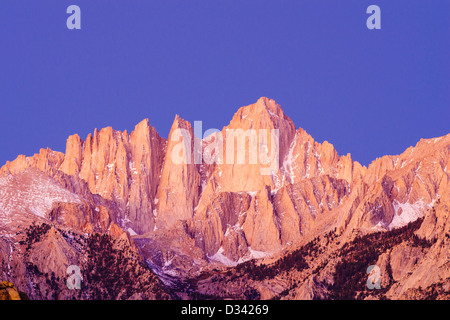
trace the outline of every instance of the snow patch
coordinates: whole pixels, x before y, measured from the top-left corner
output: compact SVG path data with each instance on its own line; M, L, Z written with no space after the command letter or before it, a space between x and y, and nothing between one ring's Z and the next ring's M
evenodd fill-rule
M212 256L208 256L208 259L214 261L218 262L226 266L230 267L234 267L249 260L254 259L258 259L266 257L272 254L268 252L266 252L254 250L249 247L248 248L250 254L240 258L238 261L234 261L225 256L223 247L220 247L218 251Z
M138 174L138 172L136 168L135 167L135 163L131 161L129 161L129 168L131 173L134 174Z
M266 257L270 255L270 253L268 252L254 250L249 247L248 248L252 258L258 259Z
M252 197L256 197L255 196L257 193L257 191L250 191L246 192Z
M275 117L279 118L278 117L278 115L277 115L273 112L271 110L267 109L267 110L270 115L270 116Z
M297 154L294 158L294 150L297 144L298 137L297 133L290 145L288 153L283 162L282 168L284 173L287 174L290 183L294 183L295 179L294 167L295 161L298 158L299 154Z
M239 262L239 261L237 262L230 259L223 254L224 252L224 251L223 247L220 247L218 251L212 256L208 256L209 259L215 261L219 262L227 266L233 267L240 263Z
M408 202L400 203L396 200L394 200L393 205L395 211L394 218L388 226L389 230L402 227L424 216L427 210L428 210L434 205L434 200L428 204L421 200L417 201L412 204ZM398 213L401 208L401 214Z
M127 230L130 235L133 236L137 235L137 234L132 228L128 228Z
M53 203L58 202L77 203L81 203L81 197L71 192L49 177L40 174L30 173L29 175L9 176L0 178L0 221L6 224L15 222L14 215L28 212L40 217L46 218L47 213L51 210Z

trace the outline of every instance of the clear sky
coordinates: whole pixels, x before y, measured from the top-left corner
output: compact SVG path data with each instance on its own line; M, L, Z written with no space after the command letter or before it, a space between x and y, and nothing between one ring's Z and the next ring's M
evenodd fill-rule
M38 0L0 0L0 166L20 154L31 155L46 147L64 152L67 137L77 132L83 139L96 128L111 126L117 130L130 130L145 117L166 138L176 113L188 121L203 120L203 128L221 128L228 124L238 107L256 102L259 97L266 96L277 101L298 127L302 127L319 142L328 141L335 146L339 154L351 153L354 159L366 165L377 157L387 154L399 154L422 138L441 136L450 132L450 0L369 0L222 0ZM81 7L81 30L68 30L66 26L66 8L73 3ZM368 30L366 9L371 3L381 7L381 30Z

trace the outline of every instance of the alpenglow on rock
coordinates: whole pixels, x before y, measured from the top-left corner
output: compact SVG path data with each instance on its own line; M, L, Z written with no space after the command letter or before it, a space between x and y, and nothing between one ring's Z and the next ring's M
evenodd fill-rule
M173 250L180 257L191 257L194 251L197 260L234 265L252 258L268 257L318 234L332 230L350 238L353 234L395 229L423 216L449 187L450 134L439 138L423 140L400 155L380 157L366 167L351 159L350 154L340 156L330 142L317 143L303 128L297 128L274 100L263 97L253 104L240 108L219 134L225 141L230 131L243 133L244 137L235 136L230 144L223 142L221 161L195 161L196 152L208 153L212 145L218 142L218 132L201 140L195 136L191 123L176 115L168 139L162 138L146 119L137 124L132 133L117 131L110 128L96 129L83 140L76 134L68 137L65 154L45 149L30 157L20 156L0 169L0 221L8 231L16 221L30 222L36 217L86 232L102 232L135 239L162 252L158 268L171 268L171 255L164 250ZM261 174L268 164L251 162L252 150L269 154L276 147L276 156L270 156L268 162L277 165L267 174ZM258 135L261 130L268 133L275 129L278 134L276 144L265 138L252 140L252 132ZM180 143L186 147L185 163L175 163L172 156L180 154ZM179 130L189 133L191 140L184 142ZM21 186L31 186L33 181L39 181L40 185L22 190ZM167 248L167 239L171 234L171 248ZM236 161L243 154L243 163ZM25 191L28 197L19 198ZM172 245L177 238L179 245ZM233 162L226 161L227 155ZM19 212L13 208L24 209Z

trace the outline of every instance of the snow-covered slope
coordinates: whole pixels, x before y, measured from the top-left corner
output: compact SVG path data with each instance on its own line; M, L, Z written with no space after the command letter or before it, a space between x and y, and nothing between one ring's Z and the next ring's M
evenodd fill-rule
M53 203L57 202L78 203L82 203L82 198L66 189L53 179L37 169L28 169L16 175L5 174L0 175L0 226L4 228L10 227L19 226L21 221L36 218L47 218L47 214L51 211Z

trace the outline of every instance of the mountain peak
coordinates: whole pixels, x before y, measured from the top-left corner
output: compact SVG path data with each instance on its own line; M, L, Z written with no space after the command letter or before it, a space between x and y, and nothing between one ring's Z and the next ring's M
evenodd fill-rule
M149 119L147 118L144 119L135 126L135 130L142 127L146 128L150 127Z
M277 111L277 110L281 109L281 106L275 102L276 101L267 97L260 97L255 104L256 107L262 109L273 111Z
M187 129L188 131L192 131L192 126L189 121L186 120L182 118L177 114L176 113L170 132L172 133L174 130L179 129ZM170 133L169 134L170 136Z
M280 113L284 115L284 113L280 105L276 103L276 101L272 99L265 97L260 97L256 102L256 103L240 108L238 111L242 110L244 114L248 114L249 112L253 112L257 114L266 113L270 115L280 115Z
M273 100L266 97L260 97L256 103L245 106L238 109L227 128L238 128L247 129L251 128L256 129L281 129L289 127L289 131L294 130L295 132L295 126L291 119L286 115L284 113L280 105Z

